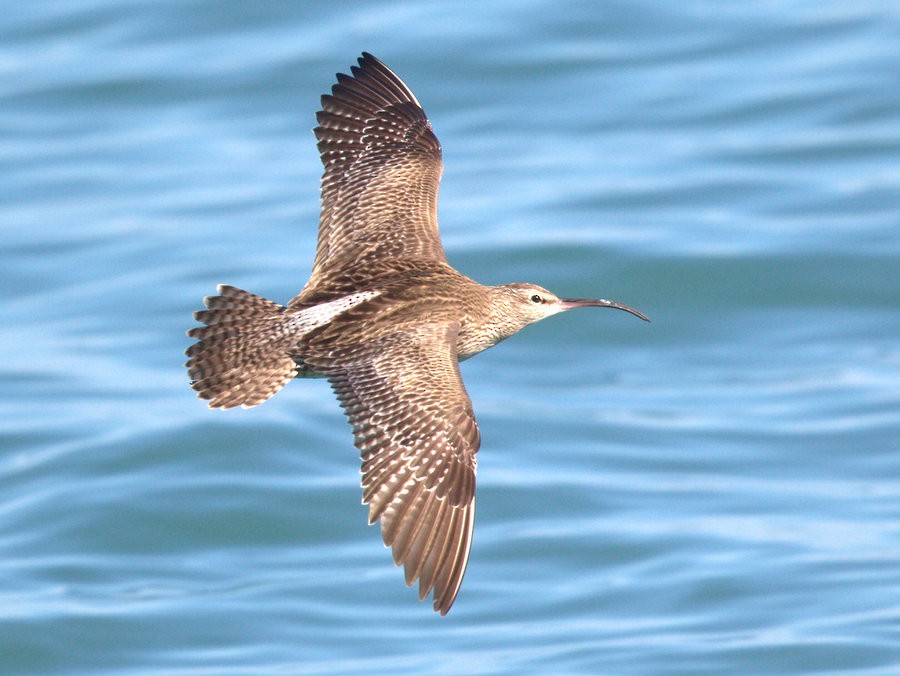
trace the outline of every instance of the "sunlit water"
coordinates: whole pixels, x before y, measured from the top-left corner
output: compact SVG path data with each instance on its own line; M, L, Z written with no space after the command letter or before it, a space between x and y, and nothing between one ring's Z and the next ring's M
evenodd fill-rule
M886 675L900 670L900 12L895 2L371 3L117 2L21 3L0 17L0 323L0 444L0 667L1 671L312 672L795 673L826 670ZM604 296L635 305L653 318L649 326L622 312L585 311L547 320L462 366L483 434L475 544L463 589L450 615L441 619L407 589L359 504L358 453L326 382L294 382L270 402L251 411L210 411L193 396L182 365L191 313L218 282L234 284L285 302L304 284L315 248L319 167L311 130L319 98L364 48L381 57L409 83L425 107L445 148L441 219L448 256L460 270L484 282L533 281L567 296Z

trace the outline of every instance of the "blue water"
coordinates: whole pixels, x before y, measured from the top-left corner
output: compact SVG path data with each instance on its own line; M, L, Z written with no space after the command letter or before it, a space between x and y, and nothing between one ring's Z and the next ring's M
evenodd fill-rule
M72 0L20 3L0 16L0 635L0 672L328 673L899 673L900 651L900 8L896 2L440 2L298 3ZM192 313L219 282L233 284L285 302L303 286L314 254L320 169L311 130L319 97L365 48L385 60L417 92L444 146L441 226L451 263L482 282L533 281L566 296L603 296L633 304L653 318L649 325L621 312L586 311L553 317L462 366L481 428L478 517L469 572L453 611L442 619L405 586L359 502L358 453L326 382L299 381L252 411L210 411L193 395L182 365Z

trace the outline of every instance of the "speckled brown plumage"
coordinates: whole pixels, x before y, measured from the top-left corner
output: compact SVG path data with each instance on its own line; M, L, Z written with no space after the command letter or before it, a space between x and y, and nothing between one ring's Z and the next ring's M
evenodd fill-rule
M447 262L438 232L437 211L438 188L442 170L441 147L423 110L413 94L397 76L371 55L364 54L352 70L353 78L339 73L331 95L322 96L322 110L316 115L319 125L315 130L324 171L321 186L322 208L316 257L311 277L300 297L309 297L331 277L349 266L360 267L370 261L405 257Z
M564 310L589 305L620 308L647 319L633 308L611 301L561 299L533 284L480 285L448 266L437 224L438 187L442 170L441 147L419 103L402 81L378 60L365 52L349 76L340 74L331 94L323 96L315 132L324 168L318 244L312 274L304 289L285 307L235 287L223 286L194 317L203 324L187 333L198 341L186 351L192 386L214 408L251 407L271 397L294 376L327 376L352 427L355 444L361 453L363 501L369 505L369 523L380 521L384 543L392 548L395 563L404 566L407 585L418 580L420 599L433 592L434 609L445 615L457 596L468 562L474 522L476 459L481 437L459 370L459 361L488 348L531 323Z

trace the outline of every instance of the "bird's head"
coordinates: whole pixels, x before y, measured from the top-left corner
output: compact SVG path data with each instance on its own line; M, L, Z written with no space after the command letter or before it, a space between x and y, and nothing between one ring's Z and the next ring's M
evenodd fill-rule
M609 307L626 311L646 321L650 321L644 314L632 307L618 302L604 299L584 299L560 298L551 292L537 285L526 283L512 283L496 287L503 300L504 309L512 325L513 333L537 321L561 312L581 307Z

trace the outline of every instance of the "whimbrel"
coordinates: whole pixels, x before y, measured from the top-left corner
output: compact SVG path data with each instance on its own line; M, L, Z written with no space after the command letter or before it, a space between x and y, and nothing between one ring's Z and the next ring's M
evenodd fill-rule
M577 307L614 307L648 320L640 311L616 301L560 298L540 286L521 282L485 287L449 266L438 232L437 204L442 165L441 147L419 102L400 78L373 56L364 52L350 76L340 73L330 95L324 95L315 133L324 169L317 250L311 275L303 290L286 307L232 286L219 285L217 295L203 299L207 308L193 315L203 325L187 331L197 341L186 352L191 385L212 408L253 407L270 398L295 376L328 378L352 427L355 444L361 453L363 502L369 504L369 524L380 520L384 545L391 547L396 565L403 564L408 586L418 580L420 600L433 591L433 608L444 616L455 601L467 566L474 524L476 459L481 437L457 364L546 317Z

